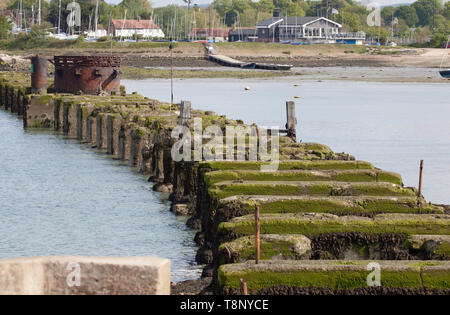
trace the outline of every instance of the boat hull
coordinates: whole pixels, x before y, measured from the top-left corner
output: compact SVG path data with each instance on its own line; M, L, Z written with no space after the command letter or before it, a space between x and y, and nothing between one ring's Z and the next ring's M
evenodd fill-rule
M443 70L439 71L440 75L444 78L450 78L450 69L445 69L447 70Z

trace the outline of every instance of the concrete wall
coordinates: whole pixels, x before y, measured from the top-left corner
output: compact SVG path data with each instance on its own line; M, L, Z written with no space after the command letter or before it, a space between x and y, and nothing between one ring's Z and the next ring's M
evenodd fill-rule
M170 260L153 257L106 257L56 256L54 257L31 257L0 260L0 294L14 294L25 295L29 294L46 295L61 294L65 295L72 294L127 294L166 295L170 294Z

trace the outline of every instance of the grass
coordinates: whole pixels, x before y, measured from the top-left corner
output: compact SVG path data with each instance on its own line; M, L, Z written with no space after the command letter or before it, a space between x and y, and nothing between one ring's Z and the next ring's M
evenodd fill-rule
M240 209L240 213L250 214L254 212L255 202L259 207L261 213L298 213L305 212L328 213L340 215L356 215L386 213L443 213L443 209L431 205L427 205L420 207L417 204L417 198L413 197L394 198L390 197L365 197L346 197L342 198L324 197L305 197L297 198L285 197L267 198L267 200L254 200L245 198L231 201L225 199L219 202L221 207L226 207L228 206Z
M240 79L257 78L268 78L288 76L298 75L294 72L278 71L268 71L240 70L211 71L207 70L174 70L173 72L174 78L190 79L191 78L236 78ZM149 78L160 79L170 79L170 69L152 69L122 66L121 69L123 79L145 79Z

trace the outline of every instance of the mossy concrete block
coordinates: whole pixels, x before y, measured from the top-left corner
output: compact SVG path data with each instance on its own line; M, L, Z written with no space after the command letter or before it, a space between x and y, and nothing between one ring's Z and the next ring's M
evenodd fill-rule
M367 279L374 279L370 274L374 271L373 267L368 267L370 263L377 263L380 267L380 283L382 287L391 288L406 288L416 290L427 288L433 288L446 289L450 288L450 263L433 261L424 263L420 261L322 261L261 261L256 265L253 260L243 263L223 265L218 269L218 278L220 287L239 288L241 278L246 280L249 293L257 293L260 289L283 286L302 288L313 287L335 290L367 288L369 285Z
M333 169L337 170L350 169L374 169L374 167L371 163L362 161L344 161L328 160L306 161L280 161L278 170L329 170ZM200 162L200 167L212 170L260 170L262 165L267 165L270 163L264 162L242 161L214 161L210 162Z
M288 170L273 172L266 172L247 170L228 170L224 171L213 171L205 174L205 180L208 185L223 181L308 181L328 181L351 182L382 182L393 183L398 185L402 185L402 180L401 175L380 170Z
M297 213L295 214L262 214L260 220L262 234L300 234L308 236L312 236L330 233L339 233L352 232L372 234L385 234L390 233L412 235L416 234L437 235L450 235L450 215L442 214L381 214L377 215L372 218L355 216L338 216L330 214L320 213ZM221 222L218 228L218 232L222 240L228 240L247 235L252 235L254 232L254 220L252 215L234 218L227 222Z
M282 235L278 234L261 234L260 239L261 259L269 260L270 259L278 260L293 259L309 259L312 250L311 245L311 240L303 235L295 234ZM221 263L228 262L241 262L252 259L255 259L255 241L254 236L244 236L233 241L221 244L219 250L224 259Z
M382 213L445 213L441 207L419 203L417 197L364 196L280 196L276 195L258 196L244 196L233 196L221 199L219 202L219 207L233 209L238 213L245 214L253 213L255 204L259 206L261 213L290 213L307 212L330 213L340 215L370 215Z
M450 262L425 262L421 268L421 274L424 287L432 289L446 289L450 288Z
M285 181L245 181L241 182L229 181L224 181L211 185L208 190L211 197L220 199L236 195L276 195L299 196L303 195L322 196L357 196L361 195L376 196L415 196L416 192L414 188L404 188L395 184L371 182L358 182L354 183L344 182Z

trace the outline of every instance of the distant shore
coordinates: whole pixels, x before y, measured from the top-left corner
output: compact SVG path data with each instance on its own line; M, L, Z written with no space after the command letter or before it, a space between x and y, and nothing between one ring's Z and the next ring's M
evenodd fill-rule
M198 78L231 78L248 79L299 76L303 79L320 80L346 80L396 82L450 82L440 78L437 71L444 53L443 49L396 47L385 47L342 45L312 45L300 46L265 43L220 43L214 44L216 52L247 62L256 62L284 64L288 64L294 67L292 71L257 71L222 67L204 58L205 51L203 45L199 43L176 43L173 52L174 57L171 62L168 43L160 43L142 42L135 46L124 43L114 43L112 53L122 55L122 78L127 79L166 79L170 77L170 67L172 63L175 69L174 77L183 79ZM36 48L24 50L0 50L0 59L17 59L16 67L18 71L29 72L29 57L38 53L51 59L56 52L63 55L104 54L110 52L105 43L83 43L80 47L76 46L72 48L64 47L60 49ZM48 69L51 73L51 64Z

